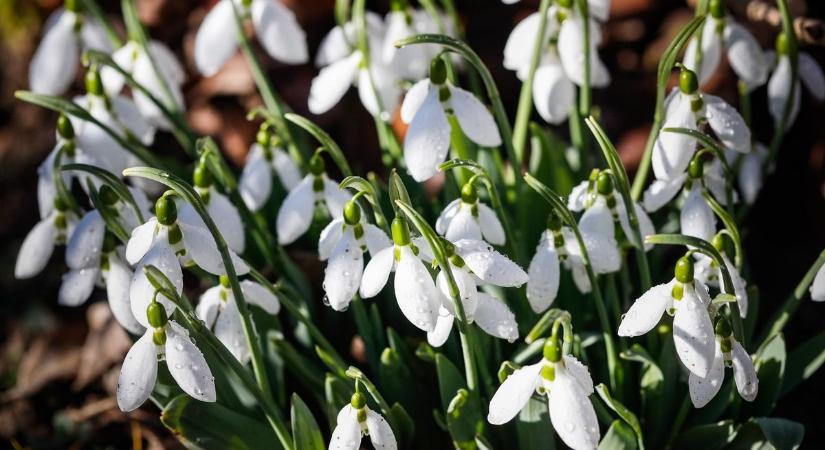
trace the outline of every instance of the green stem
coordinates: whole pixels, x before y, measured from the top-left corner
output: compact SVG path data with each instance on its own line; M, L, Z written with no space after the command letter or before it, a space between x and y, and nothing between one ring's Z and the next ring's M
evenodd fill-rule
M83 9L87 10L99 23L103 28L106 35L113 47L116 49L122 46L122 41L112 25L112 22L105 16L103 12L94 0L78 0L83 5Z
M577 4L582 22L582 34L584 54L583 63L583 75L582 86L580 87L579 104L579 117L585 118L590 116L591 106L591 82L590 52L589 19L589 9L587 0L577 0Z

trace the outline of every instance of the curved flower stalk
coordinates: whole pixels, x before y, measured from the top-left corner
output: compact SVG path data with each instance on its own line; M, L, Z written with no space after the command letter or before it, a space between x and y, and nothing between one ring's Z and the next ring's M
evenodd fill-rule
M146 317L145 311L149 304L156 301L164 307L168 316L175 310L175 304L162 293L156 295L154 288L144 272L144 266L151 265L157 267L174 285L179 295L182 290L183 282L181 265L195 265L215 275L226 275L226 270L216 245L206 229L178 219L177 207L173 199L168 195L163 195L155 204L156 216L134 229L128 242L125 255L128 262L136 266L130 289L130 300L133 314L144 327L149 327ZM238 274L245 274L250 268L236 254L232 253L233 263Z
M342 218L334 220L322 231L319 242L319 256L321 260L328 260L323 283L323 288L325 292L325 302L336 311L343 311L347 309L354 296L358 293L364 270L363 252L367 251L373 258L381 251L392 247L392 243L383 230L374 225L365 222L362 216L361 209L355 198L346 203Z
M409 125L404 142L404 159L409 173L418 182L424 181L432 177L438 170L439 165L446 160L450 144L451 127L447 114L454 115L462 132L472 141L484 147L497 147L503 143L495 120L484 104L479 101L472 93L451 84L447 79L446 63L440 58L434 58L430 65L429 77L419 81L407 92L401 107L401 119Z
M674 270L675 276L670 282L653 287L637 299L622 319L618 332L619 336L634 337L647 333L657 325L665 312L673 317L673 339L678 356L686 368L697 377L704 378L710 373L715 356L714 329L708 309L712 304L706 286L694 277L694 263L687 255L678 260Z
M401 92L397 83L398 77L390 67L385 65L380 55L385 36L385 28L382 19L375 13L367 12L365 16L366 26L366 45L370 55L365 55L358 45L357 26L353 20L334 28L325 36L319 48L315 63L321 69L319 73L312 81L308 103L309 110L314 114L323 114L337 104L352 85L356 85L363 106L375 117L395 110Z
M292 11L279 1L265 0L220 0L205 17L195 37L194 50L195 64L199 72L205 76L211 76L217 73L238 49L238 38L235 33L236 23L235 13L251 19L257 38L267 53L274 59L289 64L302 64L309 60L305 34Z
M336 424L328 448L330 450L358 450L361 446L362 436L368 435L373 447L379 450L394 450L398 448L395 436L391 427L384 417L370 409L366 403L366 398L359 391L352 395L350 403L344 406L337 415Z
M165 359L169 372L180 388L190 396L200 401L216 402L216 393L214 379L203 355L188 335L188 331L174 321L167 319L166 308L153 300L140 315L140 323L146 323L147 329L141 338L137 340L127 354L122 366L118 381L117 392L118 407L125 412L131 411L141 406L151 395L156 381L159 361Z
M391 225L393 245L373 254L363 273L359 292L362 298L370 298L376 296L386 284L391 272L395 271L394 288L396 300L402 312L411 323L423 331L432 332L435 328L441 303L441 296L424 262L430 262L433 258L430 248L422 238L412 240L407 222L402 218L396 216Z
M43 37L31 61L29 69L29 83L32 91L40 94L61 95L65 93L77 75L80 59L80 51L86 49L94 49L109 53L112 49L103 26L93 17L82 12L76 0L67 0L63 7L57 8L49 17L45 23Z
M751 358L745 349L733 336L731 325L726 318L720 317L715 326L715 353L711 367L706 377L700 377L691 372L688 383L691 400L695 408L702 408L716 396L724 380L725 368L732 367L734 379L739 395L745 400L751 402L757 397L759 380Z
M510 421L524 408L534 393L547 396L549 415L556 433L566 445L575 450L593 449L597 448L600 437L598 422L594 408L588 397L594 392L593 382L587 367L571 355L563 355L556 334L545 341L542 360L537 363L520 368L508 376L499 387L490 402L487 420L494 425L501 425Z
M498 253L482 240L462 239L454 242L444 242L448 263L458 289L467 322L476 324L489 335L512 342L518 339L518 326L514 315L503 301L478 289L480 284L496 285L502 287L519 287L527 281L527 274L515 263L505 256ZM437 274L436 283L442 294L438 317L435 329L427 334L428 343L435 347L439 347L445 343L449 336L457 314L451 296L449 283L443 269ZM468 263L462 255L468 258Z
M749 31L726 14L723 0L711 0L709 6L710 18L704 22L701 32L701 41L694 37L690 40L686 48L683 66L697 74L700 85L704 84L717 69L723 52L737 76L744 84L748 92L762 85L767 81L768 69L766 58L758 42ZM697 67L699 56L697 42L701 42L701 66Z
M213 176L203 157L194 170L193 179L193 185L207 209L208 214L212 217L230 249L237 253L242 253L245 248L245 232L244 225L239 212L226 195L222 194L216 189ZM192 206L185 202L180 210L179 220L206 230L205 223Z
M222 275L217 286L210 288L203 293L195 310L196 315L208 328L213 329L215 335L240 363L244 365L249 362L251 355L245 339L242 323L235 298L230 286L228 277ZM270 290L258 283L250 280L242 280L240 284L244 297L249 305L256 305L270 315L277 315L280 310L280 301Z
M702 93L698 89L698 80L695 73L683 67L680 76L679 88L671 93L665 103L665 116L663 128L684 128L696 130L701 121L706 121L724 147L742 153L747 153L751 147L751 133L743 118L736 110L719 97ZM652 166L657 180L673 180L683 175L695 153L696 141L691 137L682 133L660 132L655 142L652 155Z
M744 319L748 313L748 298L747 283L740 273L736 266L726 254L725 247L724 235L720 233L714 236L711 242L721 256L724 262L733 284L734 292L727 292L724 284L722 281L722 271L719 265L712 258L700 253L695 253L694 256L696 260L695 269L695 273L696 279L708 286L719 288L723 293L734 295L739 306L740 316Z
M256 142L250 148L245 165L241 174L238 184L239 193L249 209L254 211L260 210L271 195L273 170L283 187L288 191L293 189L301 182L301 175L297 165L281 145L281 141L277 136L273 136L268 125L263 123L256 136Z
M450 241L457 241L462 239L483 240L500 247L506 243L506 235L502 224L493 209L479 201L477 189L471 180L462 187L460 198L454 200L446 206L437 219L435 226L436 231Z
M768 109L777 127L782 123L785 106L789 99L793 85L797 86L793 90L793 101L788 118L784 125L786 129L790 128L795 121L798 114L801 95L800 82L815 99L820 102L825 101L825 76L821 67L811 55L801 51L797 53L798 63L798 79L794 79L789 55L788 42L783 32L777 36L775 53L771 51L767 57L772 71L768 85Z
M397 41L420 34L437 33L441 32L439 25L433 16L425 10L408 7L406 0L391 1L391 11L385 16L386 32L381 50L381 60L383 64L391 68L402 79L418 80L427 76L430 61L440 53L440 46L433 44L429 44L399 48L394 45ZM446 28L444 34L455 37L455 31L451 21L441 20Z
M595 87L606 87L610 82L610 74L598 55L597 48L601 42L601 34L599 23L607 20L609 12L609 1L595 0L588 0L589 49L585 49L583 38L583 20L581 13L571 0L566 0L550 6L547 12L547 23L541 45L539 64L534 76L532 91L534 104L541 117L550 124L558 124L567 119L571 107L575 102L575 85L583 86L585 77L584 61L585 55L589 55L589 85ZM516 72L519 79L523 81L528 77L536 39L540 26L540 13L536 12L527 17L515 27L508 38L504 52L504 67Z
M316 207L316 203L321 205L334 220L342 217L345 204L352 198L348 192L339 189L338 183L330 179L325 172L325 164L320 154L316 153L309 161L309 172L287 195L278 212L276 225L279 244L286 245L295 241L307 231L312 223Z
M184 107L184 101L181 88L185 80L185 71L173 52L161 42L152 40L147 43L148 52L138 43L130 40L112 54L113 61L139 84L143 86L150 92L164 92L165 86L169 88L171 96L168 100L175 111L181 111ZM136 89L132 93L134 102L140 112L152 125L169 131L173 126L160 108L142 90ZM105 91L111 97L118 95L126 84L125 76L112 67L105 66L101 70L101 77Z

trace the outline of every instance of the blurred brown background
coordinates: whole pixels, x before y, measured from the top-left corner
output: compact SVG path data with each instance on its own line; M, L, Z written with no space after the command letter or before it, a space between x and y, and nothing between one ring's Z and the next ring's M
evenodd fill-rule
M34 448L128 448L142 439L144 448L176 447L175 441L161 427L151 406L126 417L119 412L112 394L123 355L130 345L128 338L111 320L101 291L81 309L56 306L56 293L63 269L58 257L41 276L21 283L13 279L13 266L21 241L37 220L35 169L54 144L54 114L14 100L13 91L27 88L28 61L40 37L42 22L61 0L0 0L0 235L0 447L15 443ZM767 182L744 227L751 283L759 286L763 321L791 290L825 245L825 186L825 131L822 106L805 97L803 90L802 112L781 150L776 173ZM604 124L630 170L636 168L653 115L656 64L662 50L693 13L682 0L614 0L601 54L614 76L612 86L593 94ZM244 60L238 54L217 76L205 80L194 73L192 59L193 34L213 1L138 0L139 12L152 37L172 47L191 75L185 87L188 119L197 132L214 136L234 164L240 166L257 127L243 118L248 108L261 104ZM318 72L312 65L286 66L262 57L277 89L295 111L313 118L338 140L357 171L382 170L372 120L352 92L328 114L314 118L305 107L311 78ZM513 117L520 87L513 73L501 68L503 46L513 25L537 8L538 1L524 1L514 6L504 6L497 0L458 0L470 45L482 56L498 82L506 106ZM823 373L782 399L775 414L806 424L806 446L823 441ZM307 33L311 52L333 25L333 0L284 0L295 12ZM805 300L786 332L790 349L822 329L825 306ZM773 133L762 87L753 93L753 131L765 143ZM735 78L723 69L705 89L736 102ZM815 18L825 17L825 1L791 0L794 13ZM772 47L775 28L759 23L750 27L766 48ZM99 1L119 30L118 1ZM170 136L159 136L154 149L176 149ZM368 1L368 8L383 13L388 9L388 0ZM823 63L825 52L820 46L803 48Z

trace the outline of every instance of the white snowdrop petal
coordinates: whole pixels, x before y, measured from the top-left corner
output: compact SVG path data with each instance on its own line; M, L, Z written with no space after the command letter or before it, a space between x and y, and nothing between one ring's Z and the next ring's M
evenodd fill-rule
M108 66L104 66L99 70L104 89L107 95L112 96L118 95L122 90L125 84L125 76L113 68ZM135 42L129 41L119 49L114 51L111 55L114 62L128 73L132 73L134 66L134 55L136 51Z
M255 31L259 41L270 56L275 59L290 64L301 64L308 61L308 54L305 34L292 11L278 1L257 0L252 2L251 13Z
M139 141L145 145L151 145L154 140L155 132L155 127L145 119L143 115L133 100L129 98L121 96L115 96L108 99L117 117L118 128L130 131Z
M585 211L579 222L579 227L592 267L596 273L609 273L618 271L621 265L621 257L615 237L615 229L612 214L603 201L598 201ZM580 251L573 253L580 255Z
M453 218L449 221L449 225L446 227L445 238L449 241L453 242L464 239L478 240L482 240L482 234L480 225L477 218L473 216L469 205L461 205Z
M670 180L654 180L644 193L643 200L644 208L649 212L655 212L672 200L681 189L686 178L684 173Z
M325 113L338 103L353 83L358 72L358 67L362 58L360 52L354 52L346 58L336 61L321 69L319 73L312 81L308 102L308 107L311 112L316 115Z
M330 215L333 219L343 217L344 208L347 202L351 200L352 196L348 191L339 187L339 183L331 180L324 175L324 189L323 193L325 204Z
M133 315L142 326L149 328L147 309L154 296L155 290L144 272L144 267L150 265L154 266L159 270L173 283L177 292L181 294L183 283L182 272L176 256L168 245L164 243L156 243L135 268L130 287L130 302ZM163 306L169 317L176 308L172 301L162 294L156 296L158 302Z
M706 377L702 378L691 372L688 379L689 393L692 402L695 408L702 408L714 398L721 387L724 377L725 364L724 363L724 358L719 345L717 341L713 362Z
M61 95L68 89L75 77L79 61L78 44L77 36L74 31L75 15L60 8L48 19L54 23L45 33L31 61L29 69L29 84L32 91L37 93L51 95Z
M705 104L707 121L717 137L721 140L725 147L744 153L750 151L751 135L750 130L741 115L730 105L720 98L709 94L704 94L702 98Z
M278 212L276 223L278 238L278 242L282 245L286 245L292 243L308 230L312 221L314 210L313 175L307 175L298 186L291 190L283 202Z
M682 63L688 69L694 72L698 76L699 85L705 84L718 67L721 58L722 42L719 35L716 31L718 22L714 19L708 18L703 25L701 41L702 55L701 67L697 67L696 62L696 49L697 41L695 37L691 39L685 51L685 55Z
M715 351L715 334L709 315L705 307L692 289L686 289L682 299L674 303L677 308L673 323L673 337L678 356L689 371L702 378L706 377L712 365Z
M469 320L472 320L473 315L478 305L478 289L474 279L466 269L458 268L451 264L450 266L455 283L458 288L464 311ZM449 314L456 315L453 299L450 294L449 284L445 273L442 269L438 274L436 278L436 284L443 295L441 303L441 308Z
M300 171L296 164L293 160L291 156L284 151L278 148L272 149L273 159L272 163L279 178L282 185L289 190L293 189L299 184L302 179Z
M595 449L599 441L599 428L595 411L584 390L575 377L564 368L557 366L555 379L548 395L548 400L550 419L557 434L565 444L574 449Z
M167 338L165 349L166 362L170 373L182 390L195 399L207 402L214 402L216 398L214 379L203 355L188 336L188 332L175 322L170 320L166 328Z
M583 390L584 392L588 396L594 392L594 385L588 368L572 355L564 355L563 358L566 371L576 380Z
M758 393L758 387L759 381L752 360L750 356L739 342L732 338L732 342L731 359L732 358L734 379L738 391L741 397L747 401L753 401L756 397Z
M326 267L323 287L330 305L336 311L345 311L358 290L363 271L363 255L358 242L354 237L352 230L347 229L333 250Z
M805 52L798 52L799 75L800 79L804 85L817 101L821 101L825 100L825 76L822 69L815 59Z
M249 280L244 280L240 282L241 289L248 304L257 306L261 308L270 315L277 315L280 310L280 303L277 296L264 286L256 282Z
M569 209L574 212L579 212L584 210L587 203L589 182L585 180L573 187L569 196L567 204Z
M681 234L696 237L707 241L711 241L716 231L716 218L712 210L702 195L699 187L694 187L688 194L684 204L680 212L680 220Z
M153 341L153 330L147 330L143 336L135 342L125 357L119 376L116 395L118 405L121 411L127 412L137 409L148 399L152 392L157 376L157 349Z
M348 403L339 413L337 417L337 422L332 434L329 446L329 450L359 450L361 439L361 430L357 418L357 411Z
M490 207L480 202L478 204L478 222L484 239L494 245L504 245L506 242L506 235L502 224L494 211Z
M537 34L539 30L540 14L536 12L529 15L518 23L512 30L509 35L505 45L503 66L507 69L512 70L518 70L529 64L531 59Z
M683 134L672 132L660 131L655 143L652 158L652 165L656 179L661 180L671 180L685 172L694 153L696 143L694 139ZM673 111L668 113L663 128L681 128L696 129L696 120L691 108L689 99L681 97L685 94L677 94L680 100L673 99L672 107Z
M57 232L55 225L55 216L53 215L42 220L35 225L25 238L18 254L15 267L15 278L20 279L24 279L31 278L39 274L46 266L53 252L55 244L55 236Z
M825 301L825 265L822 265L816 274L813 282L810 288L810 292L812 300L819 302Z
M488 334L497 338L504 339L511 343L515 342L519 336L518 326L515 316L503 301L483 292L477 293L478 303L474 316L475 323L484 331Z
M383 112L382 120L389 119L397 107L401 94L401 90L398 84L398 78L387 67L378 64L374 64L368 69L364 68L360 69L357 82L358 86L359 98L366 109L374 116L380 116Z
M457 198L446 205L435 222L435 229L438 234L444 235L452 220L459 211L461 206L461 199Z
M528 281L528 277L522 268L505 256L494 250L492 246L484 242L465 239L455 242L456 250L473 273L480 278L483 282L503 287L519 287Z
M230 249L238 253L242 253L245 248L245 231L243 222L237 209L225 195L219 192L214 187L210 188L209 202L207 210Z
M257 211L261 209L271 194L272 182L272 174L271 167L264 157L258 144L254 144L240 177L238 184L238 189L241 196L248 208L253 211Z
M155 239L155 235L157 227L157 219L152 217L145 223L137 227L132 230L130 239L127 243L126 252L125 256L128 262L133 265L138 263L150 249Z
M105 30L96 18L91 17L87 15L84 19L83 25L80 32L82 44L84 49L92 49L101 51L105 53L111 53L113 50Z
M542 367L542 363L538 363L531 365L525 366L515 371L507 377L497 390L490 402L487 419L490 424L497 425L501 425L510 421L519 413L539 386L541 380L540 373Z
M440 302L440 293L436 287L426 267L413 253L409 246L403 246L398 248L400 259L397 265L394 284L396 300L402 312L412 324L421 329L428 332L434 329L437 316L437 309Z
M539 314L545 311L551 306L557 295L560 281L560 266L558 254L553 244L552 235L547 238L543 238L537 249L535 254L532 259L528 269L528 275L529 279L527 283L526 293L530 306L535 313Z
M341 26L337 25L330 30L323 38L318 48L314 62L317 67L322 67L328 65L345 57L351 53L350 39L355 37L350 23L346 27L350 32L345 33Z
M411 123L413 119L427 98L428 93L430 89L430 85L429 78L425 78L415 83L410 89L409 89L404 98L401 106L400 113L401 118L404 123Z
M318 255L320 260L323 261L328 259L336 245L341 239L343 232L343 218L337 218L330 222L321 232L318 245Z
M647 291L633 303L627 313L623 315L618 330L619 336L633 337L642 335L653 329L659 322L664 312L672 303L672 283L658 285L651 288Z
M739 189L746 204L751 205L755 202L763 184L763 178L762 169L763 157L755 147L751 152L743 156L737 177ZM760 143L756 143L755 146L760 146Z
M482 146L490 147L494 147L498 146L502 143L498 128L494 118L485 105L480 101L471 93L463 89L449 85L450 95L449 103L452 108L462 130L467 137L474 142Z
M366 424L370 439L374 448L377 450L397 450L397 443L391 427L387 421L380 415L369 409L367 410Z
M451 332L455 317L451 314L442 309L443 314L439 314L433 331L427 332L427 340L430 345L437 348L442 346L447 340Z
M363 224L364 235L363 239L367 247L368 252L372 255L374 255L380 251L393 245L392 241L382 229L372 224Z
M214 326L214 331L215 335L240 363L244 365L249 361L250 355L245 336L239 310L234 297L229 297L216 319Z
M427 180L437 172L438 165L443 162L446 158L450 142L450 125L441 104L438 99L438 89L430 89L425 100L412 118L404 140L404 160L410 175L418 182Z
M371 259L364 270L359 291L362 298L372 298L380 292L386 284L394 264L394 247L390 246L376 253L371 253Z
M741 319L747 317L748 309L748 300L747 283L741 275L739 271L729 258L723 253L722 256L733 284L734 292L732 293L727 291L724 287L724 283L722 283L722 291L729 294L735 295L739 307ZM721 273L719 277L721 279Z
M753 90L766 82L768 74L768 68L760 45L753 35L740 25L732 20L728 19L725 25L724 37L728 60L739 78L744 82L749 90Z
M776 125L780 122L784 113L785 105L790 99L791 87L793 82L792 71L790 61L787 55L780 55L773 73L768 83L768 109ZM798 108L799 85L797 85L792 111L788 121L785 125L787 129L793 124Z
M106 228L105 223L97 210L91 210L85 214L78 223L68 241L66 248L66 260L67 266L71 269L94 268L99 266L104 235Z
M183 236L183 242L187 252L187 256L191 258L194 263L206 271L215 275L226 275L226 269L216 244L211 234L205 229L201 227L191 225L178 220L177 224L180 228ZM243 260L234 252L230 249L229 251L234 268L237 275L242 275L248 272L249 268Z
M586 270L580 261L579 263L573 265L571 269L571 274L573 278L575 284L577 288L581 293L586 294L591 292L592 288L589 277Z
M542 64L535 72L532 93L536 109L544 120L551 124L557 125L563 122L568 118L571 106L575 100L575 86L566 76L562 67L558 64Z
M207 289L200 297L198 304L195 309L195 314L207 327L212 328L222 307L223 301L221 298L224 287L220 285ZM232 295L230 291L227 295Z
M211 76L218 72L235 52L237 47L237 41L232 0L220 0L209 12L204 19L197 32L194 45L194 58L196 67L200 73L206 76Z
M132 275L132 271L122 259L113 253L109 255L109 270L104 274L108 303L113 315L120 325L130 333L134 335L139 335L143 333L145 329L136 319L132 312L130 298L130 287Z
M98 267L73 269L64 274L58 294L58 303L65 306L78 306L85 302L90 296L95 286L100 274Z
M588 10L591 16L603 22L607 21L609 16L611 0L588 0Z

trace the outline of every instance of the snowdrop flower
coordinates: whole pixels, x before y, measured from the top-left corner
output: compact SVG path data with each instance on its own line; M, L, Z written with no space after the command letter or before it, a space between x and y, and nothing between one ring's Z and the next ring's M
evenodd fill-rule
M236 51L238 46L238 40L236 28L235 7L243 18L250 17L257 37L265 51L274 59L289 64L304 64L308 59L308 54L305 34L292 11L277 0L220 0L205 17L195 37L194 50L195 64L199 72L205 76L211 76L217 73Z
M203 355L189 336L188 331L174 321L167 319L167 311L160 303L152 301L141 314L141 322L147 324L147 329L141 338L136 341L127 354L122 366L118 381L116 396L119 408L125 412L137 409L148 399L153 390L157 375L159 360L165 359L170 374L181 389L190 396L200 401L209 402L217 401L214 379Z
M768 67L762 50L758 42L748 30L726 15L724 2L720 0L714 0L709 3L710 16L703 24L701 39L701 48L702 52L701 67L697 67L697 37L692 38L687 45L683 62L684 66L698 75L698 80L700 85L704 84L716 70L721 60L721 54L725 53L730 64L737 76L745 85L749 92L767 82Z
M337 417L336 425L332 433L329 450L357 450L361 447L360 443L363 435L368 435L373 447L378 450L397 450L397 443L393 432L388 422L379 414L371 410L367 405L363 394L356 392L351 398L351 402L342 408Z
M178 219L177 210L174 200L164 194L155 204L155 216L133 230L126 249L126 259L131 264L136 265L134 275L131 280L130 297L132 312L139 323L145 327L149 327L145 312L149 304L156 301L166 309L167 316L175 310L175 304L162 294L156 294L155 290L144 272L144 266L152 265L162 272L176 288L177 292L181 293L183 284L181 264L188 265L195 264L206 271L215 275L226 275L226 270L214 240L206 229ZM238 276L247 273L249 269L245 262L230 250L233 265Z
M401 311L410 322L423 331L432 332L435 328L441 303L441 293L437 288L423 260L432 261L429 247L420 239L414 244L407 224L404 219L396 216L391 225L393 245L373 254L371 259L364 270L359 291L362 298L370 298L376 296L386 284L392 271L396 272L394 283L395 297Z
M430 14L426 10L410 8L406 5L406 1L391 1L391 9L385 18L386 32L381 49L381 59L384 65L391 68L400 77L405 79L418 80L426 76L430 61L438 55L441 50L439 46L434 44L425 44L408 46L398 49L394 44L400 40L420 34L437 34L441 33L439 26ZM446 26L445 34L453 36L452 22L445 18L441 22Z
M583 239L594 272L601 274L615 272L619 270L621 263L621 257L618 242L615 236L614 216L618 222L618 212L616 208L616 197L613 193L613 185L611 176L605 172L601 172L598 177L597 187L591 200L579 220L578 227ZM578 255L582 251L575 249L571 245L570 252Z
M321 260L328 260L323 283L323 288L325 292L325 302L336 311L345 311L353 297L358 293L364 268L363 254L365 250L374 257L382 250L392 247L392 243L385 233L381 229L374 225L366 223L362 218L361 209L354 198L345 204L343 218L335 219L322 231L319 242L319 256Z
M722 317L717 321L715 328L716 337L715 342L715 352L713 362L706 377L700 377L690 372L688 383L691 400L695 408L702 408L716 396L724 380L725 367L732 367L737 390L743 399L750 402L756 398L758 391L758 377L751 358L745 349L733 336L731 326L726 318Z
M695 269L695 278L706 285L721 289L722 292L729 294L734 295L739 308L741 318L746 318L748 313L748 301L747 282L741 275L739 271L726 254L725 247L724 238L722 234L716 234L711 242L721 255L732 282L734 292L728 292L723 281L722 270L720 266L711 258L703 254L698 253L694 254L696 260Z
M237 253L243 253L245 246L245 228L239 213L227 196L219 192L215 187L213 177L203 160L195 168L193 176L193 184L201 199L205 205L208 213L215 223L219 231L224 238L229 248ZM185 203L181 209L179 219L206 230L206 224L191 204Z
M32 92L50 95L63 95L77 75L81 50L94 49L109 53L112 49L102 25L92 17L82 14L76 0L67 0L63 7L56 9L46 21L44 35L31 61L29 69L29 81Z
M324 207L333 219L342 218L344 204L351 199L351 195L345 191L339 189L338 183L330 179L325 172L325 165L321 156L317 153L309 160L309 172L287 195L278 212L276 225L279 244L284 245L292 243L308 230L312 222L317 203Z
M351 21L346 23L343 27L337 26L330 31L321 43L315 64L322 69L312 81L308 102L308 109L314 114L323 114L337 104L352 85L356 85L362 104L372 115L386 121L390 119L389 114L396 108L400 94L397 76L391 68L383 63L379 53L385 36L384 25L380 17L373 13L367 13L366 18L369 55L364 55L356 45L358 41L356 25Z
M239 179L238 188L241 196L248 208L253 211L259 211L271 195L272 187L272 176L274 171L283 186L287 190L292 190L300 183L301 179L300 171L292 159L281 147L281 139L271 135L268 126L263 124L256 137L256 143L251 146L246 163Z
M437 172L439 164L445 160L449 149L451 129L447 114L454 115L463 133L471 140L479 145L487 147L496 147L502 143L497 124L489 111L472 93L452 85L446 78L446 65L440 58L432 59L429 78L417 82L406 95L401 107L401 119L409 125L404 142L404 159L410 175L418 182L427 180Z
M229 277L221 276L219 284L205 291L201 296L195 311L198 318L204 322L206 326L213 330L216 336L241 364L246 364L251 357L244 332L242 322L234 294L230 287ZM280 304L278 298L265 287L255 281L244 280L239 283L247 304L258 306L268 314L275 315L280 311Z
M722 164L717 158L708 163L694 157L689 163L687 172L665 180L654 180L644 193L643 200L644 208L649 212L654 212L670 202L683 188L688 191L695 186L704 187L723 206L727 205L726 181ZM732 199L734 203L739 200L736 192L732 192ZM750 152L742 156L747 160L756 152ZM727 157L730 162L734 156L732 151L728 151Z
M819 302L825 301L825 265L822 265L817 272L810 288L810 292L812 300Z
M152 40L147 43L148 53L137 42L129 41L112 54L112 59L137 82L167 104L171 101L172 110L183 110L184 102L181 86L185 81L185 73L183 67L169 48L159 41ZM169 130L172 126L159 107L146 95L140 89L132 89L132 96L136 106L143 116L155 126ZM125 76L109 66L101 68L101 76L104 88L110 97L115 96L121 92L125 84ZM168 88L171 94L171 99L163 97L164 85Z
M542 360L535 364L525 366L510 374L499 387L490 402L487 420L494 425L501 425L510 421L522 410L534 393L547 396L550 419L557 434L566 445L575 450L596 449L600 439L598 421L593 407L588 397L594 392L593 382L587 367L571 355L562 355L557 338L553 335L545 344Z
M485 240L495 245L505 245L506 237L503 227L496 214L491 208L479 201L476 187L470 181L462 187L461 197L447 205L437 219L435 229L449 241L457 241L462 239Z
M27 279L38 275L45 267L50 259L56 245L65 244L69 236L71 236L78 220L77 216L70 210L63 199L56 197L53 202L53 209L35 225L25 238L18 254L15 266L15 279Z
M742 158L737 175L738 186L745 203L751 205L755 202L762 187L764 174L762 168L769 152L767 147L758 141L753 143L752 151L742 156Z
M668 283L654 286L636 300L627 313L623 316L618 331L619 336L634 337L647 333L657 325L665 311L673 317L673 340L680 360L691 373L701 378L705 378L711 370L715 353L714 329L708 310L710 299L707 289L702 283L694 279L694 265L689 257L681 257L675 267L675 278Z
M792 85L795 84L793 101L785 129L791 128L798 114L801 95L801 86L805 87L810 94L819 102L825 101L825 74L815 59L805 52L798 52L798 80L793 80L787 40L784 33L779 33L776 42L776 53L771 52L769 59L773 60L773 71L768 84L768 109L777 127L783 116L785 106L790 96Z
M584 82L584 69L583 60L585 56L581 13L574 6L572 1L562 1L548 8L545 34L541 42L541 59L534 75L533 86L533 98L537 110L544 120L553 124L558 124L566 120L575 98L575 85L581 86ZM508 38L504 52L504 67L515 71L520 80L525 81L528 75L541 19L539 12L535 12L519 23L513 30ZM594 87L606 87L610 82L610 74L598 55L597 48L601 41L601 32L597 21L606 21L609 11L609 1L589 0L588 7L591 16L588 21L589 27L590 85Z
M698 77L691 71L682 67L679 88L671 93L665 103L665 119L663 128L680 128L697 129L699 122L705 119L716 136L725 147L746 154L751 148L751 133L744 120L735 109L719 97L698 92ZM695 139L684 134L669 132L659 132L655 143L652 158L652 166L657 180L673 180L684 173L695 152L696 143Z
M473 270L457 252L458 248L450 242L445 242L449 267L456 283L466 319L470 323L474 322L484 331L492 336L512 342L518 339L518 326L514 315L503 301L479 290L476 280L484 283L482 276L489 281L485 284L498 285L504 287L518 287L527 280L527 275L517 264L495 251L482 241L465 239L458 241L462 253L469 256L474 263L473 267L480 270L481 276L476 275ZM446 275L443 268L436 277L436 283L442 294L438 317L435 329L427 334L428 342L435 347L439 347L445 343L448 338L457 315ZM501 276L491 276L495 271L489 268L481 268L482 260L489 260L501 274L508 271L508 280Z

